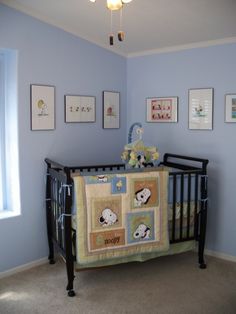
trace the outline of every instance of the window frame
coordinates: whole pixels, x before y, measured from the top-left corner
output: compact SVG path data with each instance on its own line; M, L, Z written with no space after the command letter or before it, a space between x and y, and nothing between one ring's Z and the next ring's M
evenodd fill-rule
M17 51L10 49L0 49L0 151L0 219L21 215L20 193L19 170L19 157L18 134L18 117L17 94Z
M6 210L7 207L6 202L6 188L4 182L6 182L6 155L5 134L5 83L5 58L4 54L0 52L0 213Z

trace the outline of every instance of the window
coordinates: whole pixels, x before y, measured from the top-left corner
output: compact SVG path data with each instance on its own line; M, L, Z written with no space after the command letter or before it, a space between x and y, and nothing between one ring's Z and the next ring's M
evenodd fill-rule
M5 203L5 199L4 195L6 194L5 189L5 185L3 184L5 181L6 174L4 164L5 166L5 138L4 134L5 126L5 121L4 116L5 118L4 98L4 69L4 55L0 53L0 210L1 210L6 207Z
M0 50L0 218L18 215L20 211L19 175L18 154L18 138L17 103L17 60L16 51L8 50Z

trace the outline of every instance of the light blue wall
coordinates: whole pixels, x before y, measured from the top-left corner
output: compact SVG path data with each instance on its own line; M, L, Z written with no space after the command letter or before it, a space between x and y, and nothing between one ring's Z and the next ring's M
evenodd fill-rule
M235 196L236 174L235 160L236 152L235 138L236 130L236 124L224 123L224 97L226 93L236 93L236 64L235 60L236 52L236 44L227 45L188 50L177 52L132 58L128 60L127 69L128 110L127 115L127 120L130 124L136 121L141 121L145 129L144 138L149 142L156 144L162 154L166 152L197 156L209 159L209 215L207 233L207 249L231 255L236 256L235 228L236 216ZM214 125L212 131L198 131L188 130L188 88L214 87ZM146 97L158 97L179 96L179 123L170 124L146 123L146 110L145 101Z
M0 48L16 49L18 53L18 87L19 133L20 182L21 190L21 205L22 215L18 217L0 220L0 272L45 257L48 253L46 231L44 201L44 158L49 157L64 163L81 164L120 162L120 154L126 139L126 59L54 27L50 26L35 19L4 6L0 4ZM56 89L56 131L30 131L30 87L31 83L54 85ZM91 95L96 97L96 123L70 124L64 124L64 94ZM121 92L121 128L117 130L102 130L102 90L114 90Z

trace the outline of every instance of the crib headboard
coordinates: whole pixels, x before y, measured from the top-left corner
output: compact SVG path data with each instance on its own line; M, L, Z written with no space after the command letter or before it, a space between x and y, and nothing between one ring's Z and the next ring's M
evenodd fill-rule
M159 164L165 166L174 168L182 170L201 170L203 174L206 174L207 168L207 166L209 162L209 160L200 158L191 157L187 156L179 155L169 153L165 153L167 154L164 154L163 161ZM187 163L183 164L179 162L181 160L186 162Z

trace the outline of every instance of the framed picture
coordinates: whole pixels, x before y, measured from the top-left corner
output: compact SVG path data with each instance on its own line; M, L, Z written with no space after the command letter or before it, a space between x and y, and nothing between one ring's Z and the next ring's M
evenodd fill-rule
M225 97L225 122L236 122L236 93L234 94L226 94Z
M177 122L178 120L178 97L160 97L156 98L147 98L146 101L147 118L147 122Z
M87 96L69 95L65 95L65 121L66 123L87 122L95 122L95 97L93 96Z
M37 85L31 84L30 87L31 110L31 130L51 130L55 129L55 87L53 86L41 85Z
M213 88L202 88L200 89L189 89L189 129L202 130L212 130L213 126Z
M103 128L106 129L118 129L120 126L120 93L118 92L107 91L103 91Z

